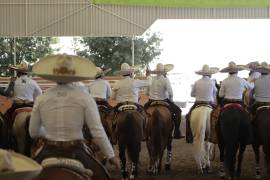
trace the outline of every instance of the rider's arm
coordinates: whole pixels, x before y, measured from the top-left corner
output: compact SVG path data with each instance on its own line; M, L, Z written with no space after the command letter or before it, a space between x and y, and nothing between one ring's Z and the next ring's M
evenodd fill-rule
M225 88L224 83L225 82L221 83L221 86L219 92L219 97L223 98L224 96L225 98Z
M39 108L39 104L38 99L37 99L32 110L30 121L29 128L29 133L32 138L36 138L41 136L42 135L41 131L42 132L41 124L41 120Z
M170 81L166 78L166 89L170 100L173 100L173 92Z
M105 132L101 122L98 109L96 104L92 97L91 99L91 97L85 99L86 104L85 105L85 120L94 139L94 140L96 143L101 149L101 150L105 155L108 159L110 159L114 157L115 155L111 145Z
M196 82L195 84L190 86L192 87L191 94L190 93L191 97L195 97L196 95L196 87L195 89L196 85Z
M35 90L34 91L34 97L33 95L35 101L36 97L42 94L42 91L39 85L34 81Z
M108 99L112 96L112 92L111 87L108 81L107 83L107 87L106 98Z

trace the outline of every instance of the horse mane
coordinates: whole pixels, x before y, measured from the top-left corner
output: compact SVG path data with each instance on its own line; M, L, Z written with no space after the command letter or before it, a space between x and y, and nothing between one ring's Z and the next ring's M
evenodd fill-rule
M163 128L162 125L161 113L155 108L152 114L151 123L151 132L157 132L155 133L151 133L151 141L153 148L153 149L157 150L161 149L162 142L161 142L163 138L162 137L162 132L161 132ZM154 156L158 156L158 152L153 152L156 153Z
M129 156L133 163L138 161L138 155L140 151L140 147L141 137L142 132L137 127L139 126L134 116L130 111L126 116L125 118L126 126L125 126L127 134L126 135L127 147L127 151Z

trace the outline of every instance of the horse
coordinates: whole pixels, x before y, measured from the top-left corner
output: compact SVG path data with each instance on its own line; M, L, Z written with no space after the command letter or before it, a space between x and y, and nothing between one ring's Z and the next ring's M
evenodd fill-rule
M220 151L220 160L222 164L224 161L225 174L222 166L221 165L220 176L228 175L228 179L234 179L235 176L240 177L241 173L241 169L243 157L244 152L247 144L249 144L251 139L250 116L243 108L240 104L233 103L225 105L221 111L220 115L219 126L220 130L219 135L219 143L218 143ZM238 160L236 172L235 171L236 156L239 149L238 156Z
M261 178L260 167L260 145L262 145L265 156L265 160L266 168L268 176L270 176L270 131L269 133L270 125L269 117L270 113L270 106L262 106L257 109L256 116L253 123L254 137L254 143L252 144L254 152L255 152L256 166L256 179L260 179Z
M115 119L116 121L115 130L114 130L116 138L118 142L119 151L119 155L121 162L121 172L123 179L128 179L128 171L126 165L126 149L130 160L131 160L131 173L129 177L129 179L136 179L134 178L138 176L138 165L139 157L141 149L141 141L143 138L143 117L140 112L137 111L137 107L135 105L131 104L126 104L128 105L123 105L119 107L119 109L123 109L116 115Z
M203 175L203 174L211 172L211 165L210 160L213 143L207 141L207 140L210 135L210 123L211 113L213 109L210 105L199 105L192 110L190 118L190 125L193 136L193 149L194 157L198 167L198 173Z
M147 123L146 133L147 135L146 139L147 143L147 147L150 159L148 171L154 175L161 172L162 160L165 148L167 148L167 153L165 167L166 170L170 170L171 166L172 147L171 142L172 144L172 137L173 125L171 117L171 113L169 109L168 110L168 106L160 104L155 104L157 105L151 105L146 110L149 115L149 119Z

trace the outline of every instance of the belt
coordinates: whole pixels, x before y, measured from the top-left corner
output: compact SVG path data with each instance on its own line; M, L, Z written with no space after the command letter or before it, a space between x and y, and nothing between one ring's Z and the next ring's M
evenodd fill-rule
M202 104L213 104L213 102L211 101L195 101L196 105L197 103Z
M82 140L64 141L59 141L45 140L45 144L55 146L66 147L80 145L84 143L84 141Z
M233 102L242 102L242 99L229 99L225 98L224 100L226 101Z
M260 102L256 101L255 104L262 105L270 105L270 102Z

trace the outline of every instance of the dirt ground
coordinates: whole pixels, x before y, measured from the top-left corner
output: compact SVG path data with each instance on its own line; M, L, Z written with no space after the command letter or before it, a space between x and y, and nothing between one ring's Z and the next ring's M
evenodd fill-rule
M204 180L214 180L219 179L217 174L219 165L219 156L218 147L216 147L216 159L212 162L214 173L202 176L196 173L196 165L194 159L192 155L192 145L185 143L184 139L179 140L174 140L173 145L172 168L170 172L165 172L163 165L162 173L156 176L151 176L146 173L149 158L145 144L146 143L142 143L142 151L140 155L140 159L139 172L138 180L181 180L193 180L197 179ZM251 146L248 146L246 150L244 155L242 175L241 179L246 180L250 180L255 179L255 165L254 154L252 150ZM262 169L262 180L270 179L265 177L265 172L263 164L263 153L262 156L262 163L261 161ZM116 179L121 179L118 175ZM117 147L116 150L117 152Z

